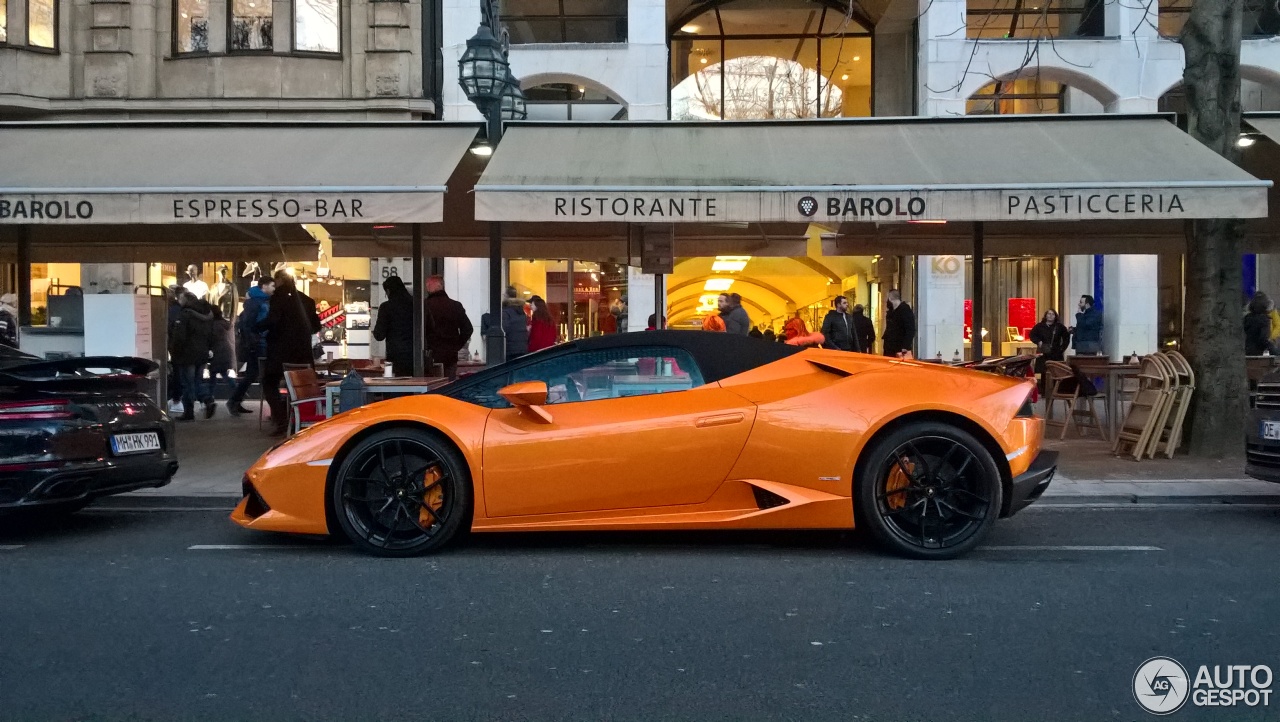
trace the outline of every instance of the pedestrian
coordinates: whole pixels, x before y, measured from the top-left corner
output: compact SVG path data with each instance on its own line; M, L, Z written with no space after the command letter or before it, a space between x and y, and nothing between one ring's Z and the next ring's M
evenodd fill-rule
M387 299L379 305L377 319L371 334L375 340L385 341L385 350L386 360L391 364L393 373L404 376L413 376L415 363L413 350L414 340L414 313L413 298L403 281L398 275L391 275L381 283ZM430 317L424 313L424 327L429 333L430 325Z
M524 310L524 303L518 296L516 288L509 285L505 290L500 321L502 330L505 336L506 352L506 359L510 361L529 352L529 332L528 317Z
M262 393L271 411L273 427L270 433L274 436L284 435L287 430L287 405L280 392L280 385L284 377L284 364L309 365L313 363L312 332L320 324L312 301L296 289L292 276L282 270L274 275L275 287L267 315L254 329L266 333L266 358L262 373Z
M17 295L12 293L0 294L0 346L6 346L17 349L19 345L18 334L18 322Z
M182 381L179 366L170 353L170 360L168 376L168 383L169 409L170 413L182 413ZM168 301L167 314L167 328L172 332L181 317L183 308L180 302L181 294L184 289L176 283L168 287L166 297ZM169 344L172 348L172 339Z
M258 279L256 284L250 288L236 323L237 347L237 358L244 363L244 369L239 377L237 385L228 403L228 410L234 414L251 413L242 404L250 386L260 378L262 370L259 365L259 359L266 355L266 334L256 330L257 325L266 319L269 309L270 297L275 287L273 278L268 277Z
M1274 346L1280 340L1280 311L1277 310L1273 299L1268 298L1268 311L1271 321L1271 331L1270 340Z
M557 338L557 330L545 301L540 295L535 295L530 298L530 303L533 308L528 343L528 349L530 353L555 345Z
M1044 314L1041 321L1030 331L1029 340L1037 346L1038 355L1034 363L1034 369L1040 380L1039 384L1040 392L1044 394L1046 387L1046 377L1044 373L1047 361L1064 361L1066 350L1070 343L1071 335L1054 309L1049 309Z
M1076 324L1068 329L1073 337L1073 348L1079 355L1096 355L1102 352L1102 343L1103 321L1101 311L1096 308L1094 297L1086 294L1081 296L1078 302L1078 311L1075 316Z
M720 294L717 302L726 327L726 332L730 334L747 335L752 325L748 314L741 304L741 294L733 293L731 294Z
M214 308L188 291L182 290L178 297L180 311L174 317L169 326L168 350L173 364L177 369L182 391L181 396L182 412L177 421L191 421L195 419L194 408L196 401L204 403L205 418L213 417L217 405L203 380L205 367L209 361L212 345L212 322L214 318Z
M875 335L874 325L871 319L865 315L865 307L861 304L855 304L852 309L852 319L854 323L856 337L858 341L858 349L864 353L874 353Z
M849 311L850 304L848 298L842 295L833 300L833 309L826 314L820 332L824 339L823 348L847 351L861 351L852 315Z
M802 317L802 311L796 311L795 315L786 322L783 331L783 341L787 341L810 334L807 324Z
M884 355L895 357L904 352L909 352L913 351L916 329L916 320L913 312L909 304L902 300L900 291L892 288L887 295L887 304L889 308L886 313L885 330L882 338Z
M722 315L717 311L706 316L703 321L702 328L705 331L720 332L726 332L726 326Z
M209 382L211 395L216 398L219 379L231 389L233 394L236 383L232 378L230 372L234 359L231 341L231 322L223 316L218 306L210 304L213 312L213 319L211 325L211 352L209 364Z
M758 328L754 327L748 332L748 336L758 339L763 339L763 332Z
M650 314L647 320L647 324L646 331L653 331L658 330L658 316L655 314ZM662 319L663 326L665 329L666 323L665 315Z
M1268 309L1269 298L1263 292L1258 292L1253 297L1248 306L1248 311L1243 320L1245 340L1245 355L1250 356L1258 356L1266 354L1276 354L1276 347L1270 340L1272 331L1270 315Z
M772 328L769 328L764 331L762 335L762 339L767 342L776 342L776 334Z
M442 364L445 376L451 379L455 377L460 351L467 346L474 331L474 327L461 303L449 297L445 290L443 276L433 275L427 279L426 286L427 294L426 305L432 321L427 337L427 346L434 362Z

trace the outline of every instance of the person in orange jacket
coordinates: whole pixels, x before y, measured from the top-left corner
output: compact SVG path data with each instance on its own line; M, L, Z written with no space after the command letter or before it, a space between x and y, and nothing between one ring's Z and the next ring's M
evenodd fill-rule
M787 321L783 330L788 341L792 340L798 337L808 336L810 333L806 323L801 317L801 312L797 311L795 316Z
M726 326L719 313L713 313L704 318L702 326L703 331L726 332Z

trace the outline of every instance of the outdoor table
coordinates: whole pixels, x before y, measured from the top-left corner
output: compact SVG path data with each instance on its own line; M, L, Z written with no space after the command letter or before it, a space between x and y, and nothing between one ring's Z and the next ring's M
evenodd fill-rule
M364 379L368 395L423 394L448 383L449 379L442 377L376 377ZM341 381L333 381L325 384L326 410L326 417L331 417L340 411L337 407L336 402L340 394Z
M1141 368L1140 364L1113 363L1108 360L1102 363L1097 362L1107 357L1073 357L1069 362L1071 366L1087 376L1101 376L1105 378L1105 393L1104 400L1109 438L1114 439L1119 427L1119 391L1124 379L1135 377L1139 374Z

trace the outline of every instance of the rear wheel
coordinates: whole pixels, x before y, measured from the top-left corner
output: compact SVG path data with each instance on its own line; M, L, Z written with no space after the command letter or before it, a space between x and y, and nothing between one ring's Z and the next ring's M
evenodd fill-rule
M465 462L453 447L427 431L415 429L391 429L375 433L359 442L346 456L337 473L332 491L333 508L342 531L361 550L375 555L401 557L419 555L438 549L454 537L469 518L472 498L470 478Z
M998 515L1002 501L1002 484L998 467L988 450L965 430L943 423L919 422L904 425L873 443L866 452L857 483L855 500L858 521L865 526L880 545L900 555L921 559L949 559L965 554L982 542Z

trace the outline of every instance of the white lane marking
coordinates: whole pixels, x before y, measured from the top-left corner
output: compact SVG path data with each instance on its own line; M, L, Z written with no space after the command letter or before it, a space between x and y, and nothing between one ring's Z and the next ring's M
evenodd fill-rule
M1129 510L1148 511L1156 509L1167 509L1184 510L1188 509L1209 510L1270 509L1279 508L1280 504L1263 502L1257 503L1186 502L1096 502L1094 503L1051 503L1033 505L1020 512L1071 511L1085 510L1096 511L1118 511Z
M1105 545L1010 545L1008 546L987 546L979 547L979 550L996 551L1079 551L1102 552L1145 551L1163 551L1161 547L1135 545L1127 546Z
M314 548L314 545L285 544L200 544L189 546L187 550L204 551L227 550L254 550L277 549L295 549Z
M16 544L10 544L8 545L0 545L0 551L7 551L20 549L26 545Z

